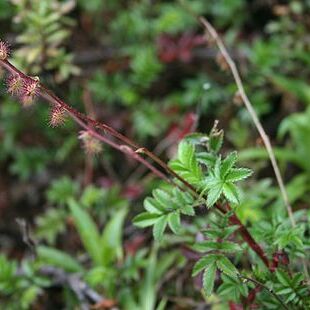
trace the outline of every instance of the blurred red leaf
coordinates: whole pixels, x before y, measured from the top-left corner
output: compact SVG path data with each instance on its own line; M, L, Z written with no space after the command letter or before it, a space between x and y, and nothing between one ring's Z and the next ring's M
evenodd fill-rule
M197 46L203 44L205 40L204 40L203 36L199 36L188 32L187 32L177 37L166 34L162 34L158 39L157 43L158 47L159 59L165 63L169 63L177 60L186 63L192 61L192 50Z

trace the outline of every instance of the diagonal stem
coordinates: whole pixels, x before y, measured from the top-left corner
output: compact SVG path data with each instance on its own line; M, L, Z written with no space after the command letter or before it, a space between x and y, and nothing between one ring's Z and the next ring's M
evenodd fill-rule
M148 168L157 176L165 181L173 184L183 190L175 181L170 179L150 163L139 155L139 153L144 153L166 171L168 174L177 179L189 190L190 190L195 197L199 197L199 192L190 184L174 171L158 157L146 148L140 147L133 141L119 133L108 125L97 121L90 118L76 110L67 104L48 89L44 85L40 83L39 93L41 97L51 104L61 106L75 122L88 131L89 133L100 141L132 157ZM262 260L269 269L269 264L266 256L261 248L252 237L244 225L243 225L235 214L232 217L231 221L235 221L239 228L240 233L243 238ZM0 60L0 65L14 75L18 75L24 79L30 79L30 77L26 75L6 60ZM122 141L126 145L120 145L112 141L96 131L95 128L99 128L109 133L114 137ZM228 211L224 209L219 205L215 207L224 214Z
M229 218L230 223L233 225L237 225L239 226L238 231L244 240L254 252L258 255L270 272L271 272L275 271L272 269L271 263L268 259L268 258L262 247L257 243L248 230L242 223L235 213L233 213ZM222 206L218 204L217 203L216 208L225 214L232 209L227 204L227 210Z

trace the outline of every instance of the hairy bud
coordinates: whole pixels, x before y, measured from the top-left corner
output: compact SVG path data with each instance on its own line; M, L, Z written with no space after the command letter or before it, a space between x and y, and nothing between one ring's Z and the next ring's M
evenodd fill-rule
M21 94L21 99L22 103L24 106L28 106L32 105L34 101L36 96L38 95L39 87L39 80L37 79L27 78L23 80L23 88Z
M90 132L86 131L81 131L79 135L79 139L81 140L83 144L83 148L85 149L86 153L91 155L95 155L99 154L102 150L102 146L99 140L92 136Z
M60 106L57 106L52 108L50 116L50 123L49 121L50 126L55 127L63 125L65 123L66 113L65 109Z
M0 60L6 60L8 58L9 54L9 49L8 44L0 40Z
M20 95L23 89L23 79L18 75L13 75L9 77L6 82L7 88L8 93L9 93L12 95Z

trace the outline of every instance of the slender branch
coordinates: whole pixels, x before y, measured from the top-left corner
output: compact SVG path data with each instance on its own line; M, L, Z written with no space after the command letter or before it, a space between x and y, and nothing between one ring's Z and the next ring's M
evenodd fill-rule
M173 170L157 156L147 149L143 147L135 151L138 153L143 153L147 155L149 157L155 162L162 167L172 176L176 178L184 184L187 188L191 190L192 193L197 194L195 187L190 184L179 175Z
M45 87L41 82L40 84L39 91L39 95L47 101L53 105L58 105L66 111L71 118L83 128L87 130L96 138L104 143L109 145L114 148L124 153L133 157L138 161L143 164L153 172L153 173L166 181L170 182L166 176L146 161L138 154L139 152L134 152L129 151L129 148L125 148L114 142L104 137L92 128L99 128L111 134L111 135L132 147L136 150L143 150L148 156L154 160L163 168L167 171L173 172L175 177L176 175L163 161L158 158L151 152L145 148L143 148L138 145L130 139L125 136L121 134L111 127L105 124L88 117L70 106L58 97L51 91ZM25 79L29 79L30 77L26 75L21 71L14 66L7 60L0 60L0 64L12 74L14 75L18 75ZM178 179L183 183L188 186L190 186L185 180L178 176Z
M111 127L101 122L95 120L81 113L70 106L58 97L41 83L40 84L40 95L49 102L60 106L67 111L70 116L77 122L81 125L78 121L82 120L95 128L99 128L110 134L124 143L127 144L135 149L136 153L144 153L166 171L167 173L176 178L186 187L194 193L197 193L194 187L176 173L164 162L158 157L146 148L140 146L136 143L127 137L118 132ZM23 78L28 79L30 78L14 66L7 60L0 60L0 64L5 68L12 74L17 74ZM141 156L135 158L141 162ZM148 167L149 165L146 160L144 164ZM110 146L115 148L116 144ZM98 139L102 141L102 138Z
M164 162L149 150L143 147L139 147L138 145L109 126L92 119L81 113L68 105L40 83L39 91L39 95L48 102L54 106L59 106L64 109L73 120L83 128L87 130L93 137L119 151L132 157L144 165L149 169L157 176L165 181L173 184L183 190L178 183L170 179L150 163L139 155L139 153L144 153L166 171L170 175L179 180L186 188L190 190L195 197L199 197L199 192L190 184L175 172ZM233 218L240 228L239 230L243 238L262 260L269 269L269 263L262 249L251 236L244 225L239 220L235 214ZM13 75L18 75L22 78L27 79L31 79L29 77L19 70L8 61L6 60L0 60L0 65L9 71ZM125 143L125 145L120 145L117 143L112 141L96 131L95 128L99 128L109 133L114 137ZM217 205L216 208L225 214L226 210Z
M166 148L175 143L177 136L175 133L174 135L166 137L167 138L162 139L159 143L152 151L152 153L156 154L157 157L159 157L163 152ZM140 165L134 170L128 178L126 182L128 184L129 184L134 180L142 176L145 171L145 167Z
M233 225L237 225L239 226L238 231L242 237L243 239L249 246L261 259L270 272L273 272L273 270L270 262L266 254L262 248L254 239L246 227L245 227L237 216L237 215L233 213L229 218L230 223ZM223 214L227 213L227 212L223 207L218 204L217 203L216 208L219 209ZM227 204L227 208L229 212L230 208Z
M169 166L153 153L146 148L140 146L132 140L121 134L109 126L105 124L92 119L83 114L69 106L45 87L41 83L41 89L44 90L45 94L43 92L42 94L48 101L52 100L66 110L71 116L75 115L74 116L88 122L90 124L95 127L98 127L106 131L126 144L134 148L136 153L143 153L147 155L151 159L155 162L169 174L174 177L178 179L182 184L193 192L196 192L195 188L180 176L172 170ZM148 167L149 165L145 160L145 166ZM142 162L139 155L139 161ZM44 95L47 93L48 97Z

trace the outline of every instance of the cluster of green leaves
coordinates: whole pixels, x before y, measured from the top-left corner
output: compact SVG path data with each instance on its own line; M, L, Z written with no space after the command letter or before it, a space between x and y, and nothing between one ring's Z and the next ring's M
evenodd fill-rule
M69 200L76 200L82 208L94 214L102 222L106 221L109 216L114 214L115 210L119 210L126 209L129 203L119 195L119 189L116 187L109 190L106 190L96 186L90 185L81 190L78 183L67 177L63 177L55 180L51 183L49 188L46 193L47 200L49 203L49 208L43 213L36 218L36 229L35 234L38 239L46 241L50 245L54 245L58 236L64 232L66 228L65 222L70 215L70 211L66 208Z
M17 37L17 42L23 46L16 51L15 56L18 64L30 74L39 74L43 69L48 70L56 70L55 80L59 82L66 80L70 75L79 73L79 69L73 65L73 55L67 52L63 46L64 42L71 34L69 27L74 26L74 21L70 18L66 16L74 7L74 1L63 3L60 1L48 1L32 0L30 1L22 1L14 2L16 9L16 26L22 31Z
M156 241L162 240L165 229L168 224L172 232L178 235L182 229L181 222L181 215L194 216L195 212L193 207L194 201L193 197L189 194L177 188L173 188L170 192L160 189L153 190L153 197L146 198L144 202L144 207L146 212L142 213L135 217L134 222L137 226L142 228L146 227L153 226L153 235Z
M140 214L134 219L134 223L139 227L145 227L152 226L155 240L162 241L167 224L175 235L184 232L182 228L181 215L194 216L195 214L194 207L205 204L209 209L217 202L223 198L237 205L240 201L238 190L234 183L248 177L251 173L251 169L241 168L234 168L238 156L235 152L230 154L222 161L219 153L223 138L223 131L218 131L214 126L209 136L199 134L195 134L190 136L179 144L177 158L170 163L171 168L190 184L195 186L197 192L202 189L201 193L198 199L193 198L187 191L182 191L178 188L158 189L154 190L151 197L146 198L144 202L144 207L146 212ZM233 226L231 227L214 229L206 232L206 236L213 239L195 244L193 248L198 251L205 252L216 251L217 254L210 253L200 259L196 264L193 270L194 277L204 269L203 278L203 286L206 294L210 295L213 290L215 280L216 270L218 269L228 276L237 277L238 271L224 254L237 251L242 250L238 244L228 241L223 240L228 237L239 227ZM203 198L206 191L207 193L207 198ZM222 242L215 242L218 238Z
M177 158L169 165L202 194L198 197L167 184L153 190L153 183L147 184L153 192L144 202L145 211L133 220L138 227L152 227L155 241L163 240L160 250L151 244L131 255L123 255L124 243L122 239L128 203L121 195L118 186L105 190L96 186L81 187L78 182L66 177L49 182L46 198L48 208L35 218L34 236L39 243L34 267L25 257L20 265L26 270L21 277L16 263L0 256L0 292L4 297L4 308L28 309L38 296L50 284L37 275L36 267L47 264L61 268L70 273L79 273L87 283L105 295L118 300L121 307L128 309L162 309L171 307L164 296L175 293L171 284L167 290L158 290L167 271L188 263L184 256L170 248L185 243L202 257L195 265L193 275L202 274L204 290L210 303L212 292L225 309L227 302L241 303L255 286L241 281L239 277L243 272L262 282L278 294L291 309L308 308L306 278L294 271L301 270L300 258L309 255L309 212L293 212L297 226L293 229L288 222L278 190L270 179L252 180L238 187L238 182L250 175L250 170L236 167L236 152L225 152L226 156L219 155L223 137L222 131L216 131L208 136L196 134L188 137L179 146ZM14 60L31 74L54 72L59 83L78 71L72 64L73 56L65 47L74 25L79 24L87 34L79 32L81 48L93 49L92 45L111 48L113 56L107 60L109 71L101 66L86 85L90 90L96 104L105 104L104 112L108 115L118 115L120 107L126 114L126 123L133 127L135 136L145 141L149 137L161 137L172 122L177 121L186 110L195 108L202 118L200 130L204 131L209 118L225 119L228 138L234 149L240 150L238 159L258 172L254 176L266 175L266 171L259 172L268 162L268 154L261 148L248 148L255 140L247 125L251 119L243 108L228 105L236 88L231 82L218 78L218 69L211 66L204 56L213 57L212 48L210 54L197 50L189 64L177 60L168 64L162 62L158 56L158 42L163 34L178 40L184 33L196 33L198 28L196 21L178 1L166 1L78 0L74 16L78 22L68 17L73 11L73 1L27 0L0 2L1 33L5 29L16 29L19 47ZM233 54L248 61L243 72L245 87L259 115L265 115L264 120L274 119L278 107L282 106L281 113L299 110L309 103L309 87L304 81L309 80L306 13L309 6L307 1L294 0L284 5L281 14L275 17L278 7L269 4L239 0L224 0L210 1L184 1L197 14L207 13L230 47L241 46ZM20 111L19 104L5 98L0 106L1 168L7 168L16 188L30 181L35 185L51 180L58 169L79 179L83 164L76 151L76 133L72 125L56 130L46 127L47 111L40 105L29 114ZM309 133L309 108L305 113L294 113L283 120L278 136L287 146L274 149L284 175L293 176L287 185L290 202L300 208L307 204L310 192L308 155ZM270 257L279 250L288 255L289 266L280 266L274 276L269 275L257 257L238 236L236 226L229 226L228 217L218 216L214 207L221 202L229 202L243 223L249 224L250 231ZM74 232L69 228L73 222L81 242L81 250L66 248L66 242L59 248L59 237ZM265 289L257 294L255 302L263 308L278 309L280 304ZM81 107L82 88L70 79L65 97ZM109 165L113 166L119 159L104 153ZM182 293L199 300L188 287ZM67 308L73 307L69 300L68 294L63 298ZM247 35L252 38L250 47L244 39ZM293 169L289 163L296 164L302 173ZM173 233L165 239L166 227ZM132 232L132 227L127 222L126 231ZM165 251L165 243L170 245L169 252ZM260 14L266 10L275 14ZM16 37L10 33L3 38ZM63 84L60 91L64 91L67 84ZM9 20L17 22L10 27ZM30 133L39 133L34 139ZM120 66L114 58L121 59ZM98 164L98 176L102 172Z
M219 156L216 160L214 167L209 167L210 171L210 175L205 179L203 192L207 191L208 195L207 201L207 205L210 207L214 205L217 202L221 195L224 195L229 202L233 204L240 204L240 194L235 182L240 181L248 177L252 174L252 170L245 168L234 168L235 163L237 159L237 152L230 153L223 161ZM209 158L206 160L210 160L210 156Z
M223 133L214 127L209 136L198 134L190 135L183 141L179 145L177 158L170 162L170 167L189 183L193 185L201 193L198 199L178 189L173 190L168 186L162 189L154 189L152 197L148 197L144 202L144 207L146 211L135 218L134 223L141 228L152 226L154 238L158 241L162 240L167 224L174 234L186 236L187 231L180 219L181 214L194 216L194 206L205 205L210 208L220 201L226 200L236 208L242 204L239 188L234 183L244 179L251 175L252 171L246 168L239 168L235 166L237 158L236 152L231 153L223 159L219 153L222 145ZM242 281L242 274L228 258L232 255L241 259L240 255L247 248L246 244L233 242L231 238L239 226L230 226L228 220L230 212L220 220L217 218L209 228L202 231L204 237L203 241L197 242L192 245L193 250L203 253L202 257L197 261L193 269L193 277L202 272L204 293L208 296L212 294L216 283L218 283L217 270L221 272L221 281L216 290L217 294L225 300L239 301L241 296L246 297L253 286ZM267 251L271 253L285 249L293 257L304 256L305 225L291 228L288 220L284 221L281 215L281 220L274 226L268 220L255 223L254 235L260 240L268 244ZM273 199L277 196L271 187L271 192L264 197L258 206L262 206L267 199ZM264 299L274 305L279 306L278 300L269 296ZM288 301L292 306L300 302L296 296ZM269 183L268 182L260 188L256 188L258 192L264 192ZM180 199L180 195L188 195L188 199ZM184 212L184 207L190 208L191 212Z
M213 292L214 284L216 276L216 270L219 269L223 273L231 277L237 277L238 271L234 265L230 261L226 256L218 254L209 254L209 255L201 258L195 265L193 269L193 276L195 276L203 270L203 285L205 293L208 297Z
M36 272L36 268L34 263L25 261L19 268L17 262L12 260L8 260L4 255L0 255L0 293L3 299L1 302L1 306L8 309L29 309L31 306L42 292L42 289L49 286L49 281L43 277L39 276Z
M148 255L148 250L141 250L135 254L124 257L122 236L124 223L128 210L127 206L128 202L120 199L118 192L113 190L107 192L93 186L86 187L81 194L77 183L67 178L62 178L52 184L47 193L48 200L54 205L58 205L61 209L49 208L45 214L38 217L35 235L36 240L46 240L48 245L38 245L36 249L37 256L32 266L22 265L23 274L17 277L17 263L8 261L5 257L1 257L0 292L8 301L10 306L16 305L19 309L28 309L36 299L43 289L51 285L49 281L39 275L39 267L44 266L54 266L70 273L79 273L86 282L93 287L104 289L106 296L114 297L119 288L120 303L128 309L153 309L156 303L157 287L159 280L165 272L176 260L176 253L168 253L159 259L157 255L158 250L154 248ZM72 219L77 232L85 251L91 259L91 265L86 268L78 256L59 249L55 246L57 234L63 233L68 218ZM102 208L104 204L109 204L113 211L110 215L98 216L95 221L89 212L98 212L97 207L100 203L100 213L110 213L106 208ZM141 270L145 275L137 287L136 283L137 276L141 277ZM97 220L104 222L103 229L99 230ZM17 297L17 293L22 294L22 298L10 299L11 294ZM140 291L140 295L135 297L135 291ZM132 283L132 290L126 285ZM120 268L115 268L117 263ZM25 270L29 271L25 275ZM163 299L162 304L166 303Z
M295 216L299 223L299 225L295 227L291 227L291 225L289 221L281 216L272 216L272 218L268 220L263 220L258 223L255 227L253 231L257 238L259 240L267 242L270 252L280 251L285 250L290 255L292 259L299 257L305 257L309 242L307 239L307 222L299 219L306 219L310 216L303 211L299 211Z
M98 36L108 37L119 58L129 58L128 66L121 66L125 69L114 70L111 72L97 71L89 83L92 92L98 103L108 104L113 107L121 105L126 107L129 113L132 112L132 125L138 138L161 135L166 131L168 126L174 119L167 114L165 118L161 117L163 110L176 104L193 105L203 97L203 106L207 107L219 98L216 91L212 89L213 99L209 96L202 96L204 93L203 86L206 80L202 79L201 74L197 74L197 77L191 78L191 85L182 81L182 91L176 90L166 95L148 96L148 90L155 88L163 80L169 67L158 58L158 40L161 35L166 34L177 36L183 31L193 29L195 25L195 21L182 6L176 2L168 3L161 1L155 4L145 1L138 2L130 1L126 4L130 9L121 9L124 5L121 1L115 4L118 8L117 13L102 36L102 29ZM189 7L198 14L206 10L203 3L197 1L188 3Z
M171 162L170 166L182 177L189 183L197 187L201 192L200 196L202 197L207 192L207 198L206 203L208 207L212 207L223 195L232 204L240 204L240 193L235 183L244 179L250 176L252 172L250 169L244 168L236 168L235 164L237 160L237 152L230 153L226 158L222 160L220 155L217 154L221 148L223 136L221 131L217 132L214 128L210 135L208 142L203 151L195 152L195 145L186 141L182 142L179 146L178 153L178 159ZM203 173L204 170L208 173Z
M306 283L304 274L300 273L295 273L294 275L290 275L288 271L280 268L278 268L274 274L269 278L261 273L258 277L265 283L268 289L278 295L278 297L282 299L284 304L286 305L288 309L308 309L310 300L309 297L309 291ZM270 309L279 309L279 304L266 290L262 290L257 296L257 298L263 307Z
M309 294L307 285L304 284L304 274L298 273L291 277L284 271L280 270L276 270L276 277L278 282L275 286L275 291L278 295L283 296L286 304L290 304L298 308L305 309L310 306Z

